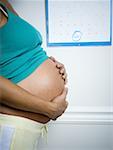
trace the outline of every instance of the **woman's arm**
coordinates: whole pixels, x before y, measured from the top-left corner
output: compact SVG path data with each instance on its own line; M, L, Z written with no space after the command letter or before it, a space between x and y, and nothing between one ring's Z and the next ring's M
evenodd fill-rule
M9 0L1 0L2 4L3 2L5 6L11 11L17 15L18 15L14 8L13 7L8 1Z
M64 112L67 107L68 103L67 105L66 97L67 93L67 89L64 89L63 93L59 96L56 97L52 102L46 101L43 100L31 94L25 90L9 81L10 80L6 79L5 78L0 76L0 103L3 104L4 104L17 109L26 111L31 112L42 114L47 116L52 119L54 119L60 116Z
M41 123L46 123L51 120L50 118L44 115L36 113L30 112L25 111L16 109L14 108L12 108L3 104L1 104L0 107L0 112L1 114L5 114L9 115L18 116L30 119Z

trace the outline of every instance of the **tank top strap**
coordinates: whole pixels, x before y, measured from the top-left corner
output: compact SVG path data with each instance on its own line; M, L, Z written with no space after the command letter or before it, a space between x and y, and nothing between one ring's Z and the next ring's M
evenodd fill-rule
M4 3L0 1L0 5L9 15L9 10L5 5Z
M0 5L4 10L7 14L8 15L8 19L6 23L1 27L0 28L0 33L5 30L3 29L6 29L7 26L7 30L9 25L10 25L11 21L10 21L12 17L13 13L11 13L11 12L6 6L3 2L0 1Z

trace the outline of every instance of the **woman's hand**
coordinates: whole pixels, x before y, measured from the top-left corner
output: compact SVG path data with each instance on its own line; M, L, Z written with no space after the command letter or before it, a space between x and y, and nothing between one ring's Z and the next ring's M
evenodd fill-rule
M60 75L61 74L63 79L66 85L67 81L67 75L66 70L63 64L59 62L53 57L51 57L53 56L49 57L52 61L56 63L56 66L59 70Z
M67 103L66 98L68 90L69 89L65 88L64 89L61 95L58 96L51 101L53 102L50 102L52 107L50 108L52 108L49 114L48 113L48 117L52 119L53 120L55 120L62 115L65 111L68 105L68 101Z

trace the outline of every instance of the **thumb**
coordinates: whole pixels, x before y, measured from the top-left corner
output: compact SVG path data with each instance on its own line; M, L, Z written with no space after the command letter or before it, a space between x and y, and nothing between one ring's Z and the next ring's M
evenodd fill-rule
M66 99L67 94L68 90L68 89L69 88L65 87L61 95L61 96L62 99Z

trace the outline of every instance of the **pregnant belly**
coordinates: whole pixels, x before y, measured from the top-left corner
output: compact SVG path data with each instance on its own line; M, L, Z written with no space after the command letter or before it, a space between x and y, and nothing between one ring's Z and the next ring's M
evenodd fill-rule
M48 101L52 101L53 98L61 94L64 88L64 81L59 73L59 71L56 67L55 63L50 59L48 59L42 63L32 74L17 84L17 85L34 95L41 98L42 99ZM27 118L43 123L47 123L51 119L43 115L34 113L28 112L23 111L11 108L7 106L0 106L2 111L0 112L6 114L19 116Z
M17 85L18 85L28 91L34 95L39 97L43 99L44 100L50 101L55 97L60 94L61 94L61 93L64 88L64 81L59 73L59 71L56 67L55 63L52 60L48 59L42 63L32 74L25 79L18 83Z

